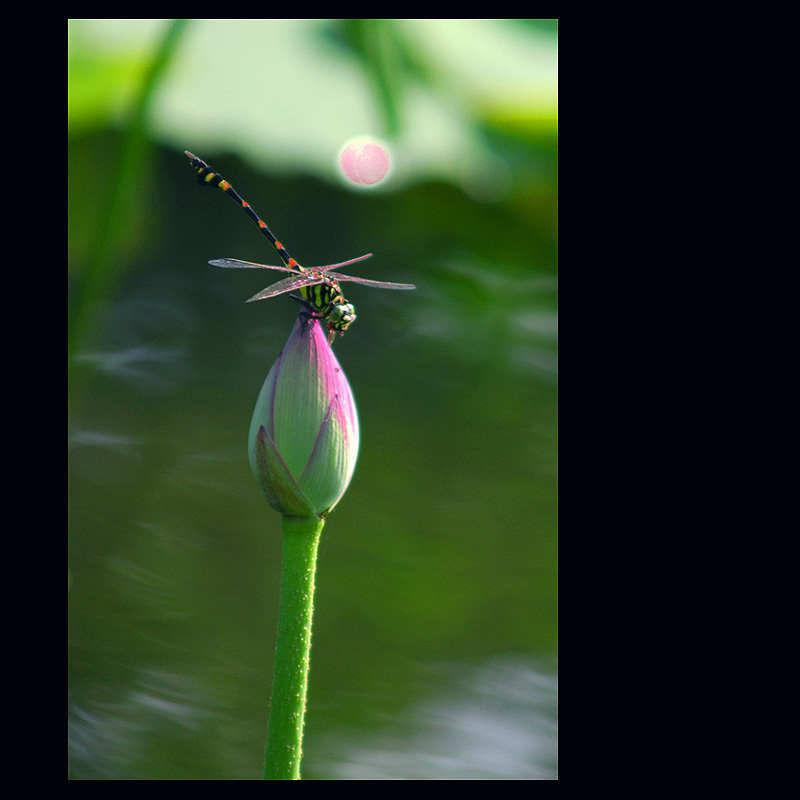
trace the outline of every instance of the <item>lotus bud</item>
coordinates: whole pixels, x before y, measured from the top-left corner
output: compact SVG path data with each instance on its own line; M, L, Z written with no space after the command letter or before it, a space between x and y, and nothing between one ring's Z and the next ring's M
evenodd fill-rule
M257 400L249 433L248 446L251 468L270 505L285 516L324 518L344 495L354 472L359 446L359 422L352 390L318 320L301 313L283 350L270 370Z

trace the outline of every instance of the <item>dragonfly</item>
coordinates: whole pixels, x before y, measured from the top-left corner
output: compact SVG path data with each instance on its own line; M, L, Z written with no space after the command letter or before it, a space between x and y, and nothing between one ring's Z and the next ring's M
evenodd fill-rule
M276 238L265 223L222 176L212 170L206 162L189 152L184 151L196 173L196 179L200 185L217 187L233 198L244 210L276 249L283 265L277 266L256 263L230 258L210 260L209 264L223 268L270 269L292 274L272 284L246 300L252 302L295 291L300 295L289 295L304 306L308 317L325 321L329 342L333 342L337 333L341 336L356 319L355 307L346 300L339 285L340 282L352 282L377 288L395 290L411 290L417 288L413 284L378 281L343 274L332 270L350 265L372 257L370 253L346 261L319 267L302 267Z

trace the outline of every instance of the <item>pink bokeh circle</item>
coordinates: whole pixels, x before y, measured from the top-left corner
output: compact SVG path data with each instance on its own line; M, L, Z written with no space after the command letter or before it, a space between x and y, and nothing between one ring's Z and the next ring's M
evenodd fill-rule
M339 164L345 178L351 182L368 186L376 185L382 181L389 175L391 168L391 159L387 146L378 140L371 137L362 136L349 140L342 148L339 155Z

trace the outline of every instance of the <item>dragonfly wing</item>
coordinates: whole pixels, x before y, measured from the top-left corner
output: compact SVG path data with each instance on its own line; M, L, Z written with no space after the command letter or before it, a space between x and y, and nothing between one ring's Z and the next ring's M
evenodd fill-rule
M373 254L369 253L343 262L316 267L313 268L323 272L325 272L334 268L345 266L365 260L372 257Z
M295 290L310 285L325 282L317 275L302 274L294 276L290 276L267 287L248 299L247 302L257 301Z
M332 278L336 281L347 281L354 282L378 288L397 290L409 290L416 289L416 286L412 284L377 281L373 280L350 276L337 273L327 273L328 277Z
M238 268L269 269L287 272L296 272L301 275L300 270L296 270L283 266L266 265L229 258L210 260L209 264L219 267L228 268Z

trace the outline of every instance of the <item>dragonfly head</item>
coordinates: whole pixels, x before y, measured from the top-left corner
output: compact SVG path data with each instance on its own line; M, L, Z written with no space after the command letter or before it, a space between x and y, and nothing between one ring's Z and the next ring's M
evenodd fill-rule
M354 307L351 303L343 302L334 304L328 315L328 329L333 335L336 332L342 333L357 319Z

